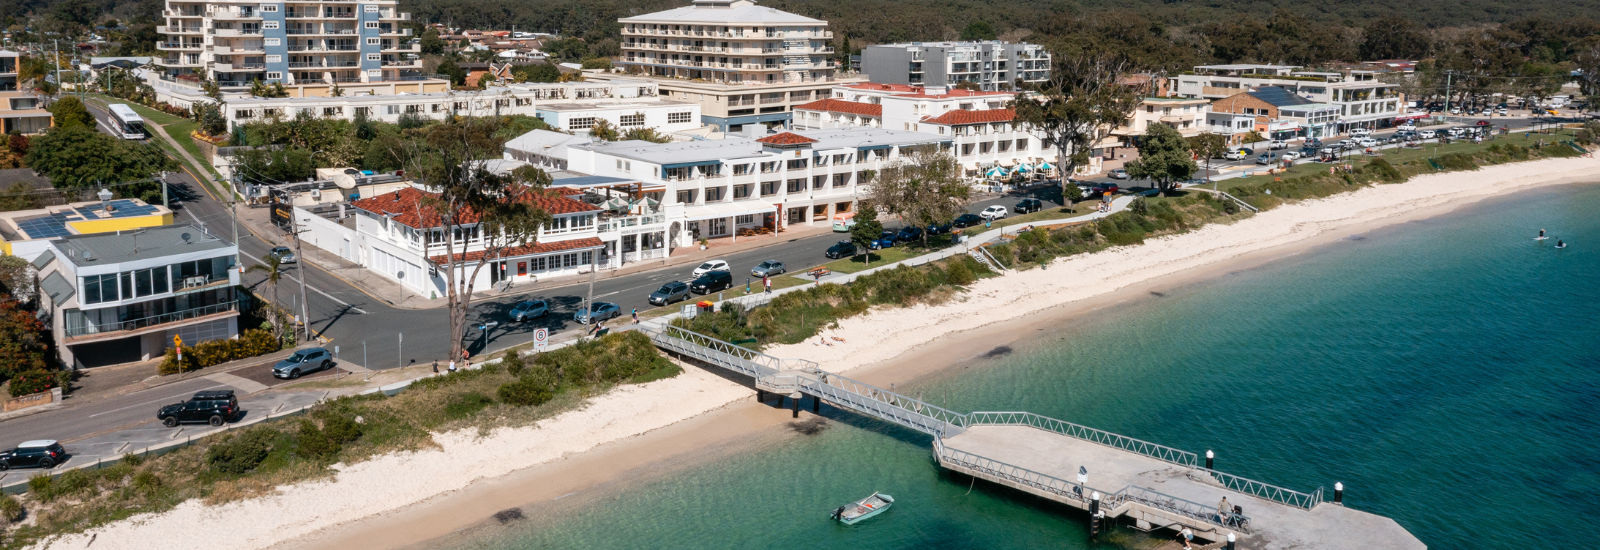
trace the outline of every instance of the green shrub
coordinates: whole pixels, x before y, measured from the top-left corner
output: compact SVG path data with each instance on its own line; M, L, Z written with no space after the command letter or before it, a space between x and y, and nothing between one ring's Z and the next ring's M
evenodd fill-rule
M1149 210L1148 203L1145 197L1139 196L1134 199L1129 205L1129 209L1133 212L1140 215L1147 215Z
M328 459L337 455L342 448L340 443L332 440L311 419L301 419L295 438L296 447L303 456L319 459Z
M213 340L185 347L182 365L177 362L176 349L170 348L166 351L165 358L158 368L158 374L166 375L199 369L235 360L267 354L281 349L283 343L269 331L257 329L245 330L237 339Z
M1364 169L1384 181L1395 183L1403 181L1405 179L1398 169L1396 168L1386 159L1379 157L1370 161Z
M146 471L142 471L133 476L132 483L135 490L144 494L150 494L162 488L163 486L163 481L157 474Z
M278 434L277 430L264 426L256 426L236 435L228 435L208 448L204 456L205 463L213 470L226 475L241 475L254 469L266 459Z
M22 519L24 510L20 501L12 495L6 494L0 494L0 519L7 523L14 523Z
M478 392L468 392L466 393L453 395L448 398L445 409L445 416L450 419L460 419L469 417L494 403L492 399Z
M515 376L520 375L526 365L522 357L520 349L512 349L506 353L502 359L501 364L506 370L507 373Z
M950 284L960 286L964 286L972 283L976 280L976 276L968 266L966 260L958 259L955 261L951 262L946 272L946 281Z
M40 500L47 502L55 497L55 478L48 474L42 473L28 479L28 492Z
M57 385L57 377L55 373L47 370L39 369L34 369L19 373L10 380L9 391L12 397L19 397L49 390Z
M497 391L498 399L507 404L517 406L534 406L541 405L552 399L554 395L549 384L531 377L524 377L512 382L501 385Z

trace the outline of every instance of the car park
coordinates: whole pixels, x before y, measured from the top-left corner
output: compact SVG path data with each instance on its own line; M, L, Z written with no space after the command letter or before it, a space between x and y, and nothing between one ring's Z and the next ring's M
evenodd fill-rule
M1129 179L1130 175L1125 169L1118 168L1120 169L1113 169L1108 173L1108 177L1115 179Z
M182 423L204 422L214 426L219 426L231 419L239 412L239 406L233 390L212 390L197 392L187 401L164 406L158 412L157 417L166 427L175 427Z
M587 310L581 309L574 314L574 320L581 324L589 324L592 322L601 322L621 316L620 308L617 304L606 302L594 302ZM714 274L720 274L731 277L727 272L710 272Z
M0 452L0 471L23 467L36 467L44 469L50 469L66 460L67 454L64 447L54 440L32 440L23 442L15 448Z
M982 218L974 214L966 213L959 216L952 221L951 224L954 228L960 229L969 227L980 224L983 222Z
M752 276L761 277L766 277L779 275L788 272L784 263L776 260L768 260L762 262L753 268L751 272Z
M858 252L855 245L849 241L840 241L829 247L825 253L825 257L831 259L838 259L853 256Z
M731 271L730 265L725 260L710 260L703 263L697 267L691 272L691 276L698 277L706 273L714 271Z
M283 246L279 246L271 249L268 254L269 257L277 257L279 264L288 264L297 263L297 257L290 248Z
M306 374L330 368L333 363L332 356L327 349L318 347L302 349L275 364L272 370L275 377L282 379L294 379Z
M672 281L664 284L654 292L649 295L648 302L653 305L663 306L678 301L684 300L690 298L690 289L688 284L680 281Z
M979 216L987 220L995 220L1003 218L1008 215L1008 211L1006 207L998 205L993 205L980 212Z
M549 308L547 303L543 300L528 300L517 304L512 310L509 315L512 321L521 322L536 318L542 317L549 313Z

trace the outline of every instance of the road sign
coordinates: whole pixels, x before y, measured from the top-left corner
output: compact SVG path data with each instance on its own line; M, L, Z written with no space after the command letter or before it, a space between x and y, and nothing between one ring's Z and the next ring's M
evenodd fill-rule
M174 335L173 340L175 347L180 348L182 347L182 340L180 335Z
M536 351L544 351L548 346L548 338L549 336L547 328L539 328L534 331L534 347Z

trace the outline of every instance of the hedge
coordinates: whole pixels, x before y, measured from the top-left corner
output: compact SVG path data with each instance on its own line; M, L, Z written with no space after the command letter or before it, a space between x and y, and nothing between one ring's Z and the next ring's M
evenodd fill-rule
M258 329L250 329L243 332L238 338L207 341L194 346L183 346L183 365L179 365L176 355L177 348L168 348L164 361L159 365L158 374L166 375L195 370L235 360L267 354L281 349L281 342L270 332Z

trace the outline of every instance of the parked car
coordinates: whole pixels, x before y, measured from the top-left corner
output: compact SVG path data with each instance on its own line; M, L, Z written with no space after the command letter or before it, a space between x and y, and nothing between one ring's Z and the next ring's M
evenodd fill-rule
M1269 149L1274 150L1280 150L1289 148L1289 143L1284 140L1272 140L1269 144Z
M1491 123L1487 120L1480 120L1475 123L1476 126L1482 127L1486 127L1491 125Z
M1296 160L1302 157L1302 155L1300 152L1292 151L1288 151L1280 154L1280 159L1287 161L1291 161Z
M720 271L731 272L730 264L723 260L710 260L703 263L692 271L691 276L698 277L706 273L714 271Z
M922 235L922 231L920 228L913 226L909 226L899 230L895 236L895 240L901 242L907 242L920 239Z
M318 347L303 349L276 363L273 368L273 374L276 378L285 379L293 379L305 374L330 368L333 364L331 354L327 349Z
M219 426L231 419L239 412L238 403L233 390L213 390L197 392L188 401L164 406L158 412L157 417L166 427L175 427L182 423L204 422L214 426Z
M283 246L279 246L269 250L268 257L277 257L280 264L288 264L297 263L297 257L290 248Z
M20 443L16 448L0 452L0 471L8 470L17 467L38 467L44 469L50 469L66 460L67 454L63 446L54 440L31 440Z
M767 277L779 275L788 272L784 263L776 260L768 260L762 262L753 268L751 272L752 276L759 277Z
M663 306L678 301L684 300L690 298L690 289L688 284L680 281L672 281L664 284L657 290L649 295L648 302L653 305Z
M1432 139L1437 136L1437 132L1433 130L1423 130L1418 133L1418 137L1421 139Z
M1129 179L1130 176L1126 170L1121 168L1117 169L1113 169L1108 173L1108 177L1115 179Z
M949 233L951 229L951 225L947 223L948 224L936 224L930 225L925 229L929 237L941 234Z
M824 256L830 259L836 259L854 256L857 252L855 245L849 241L840 241L828 248Z
M542 300L528 300L517 304L511 311L509 315L512 321L521 322L536 318L541 317L549 313L549 308L547 303Z
M892 248L895 243L897 232L890 230L883 230L877 238L873 239L869 244L869 249L876 250L887 248Z
M1369 136L1373 133L1371 129L1367 128L1356 128L1350 131L1350 135L1357 138Z
M733 286L733 279L731 273L723 271L715 271L704 274L690 283L690 290L699 294L706 294L730 288Z
M1263 153L1256 158L1256 164L1261 165L1267 165L1271 164L1275 162L1277 157L1276 157L1271 153Z
M979 213L979 216L987 220L995 220L1003 218L1007 216L1008 212L1006 207L998 205L988 206L984 211Z
M591 304L587 311L581 309L575 313L574 320L581 324L589 324L592 322L600 322L621 316L620 308L617 304L606 302L596 302ZM731 279L731 275L726 272L710 272L714 274L719 273Z
M1042 207L1042 201L1038 199L1033 199L1024 199L1014 206L1014 210L1019 214L1024 214L1041 211Z
M1379 145L1379 143L1376 139L1368 138L1362 138L1357 141L1357 145L1364 148L1375 147Z
M1235 150L1230 150L1223 154L1223 158L1227 160L1242 160L1248 157L1251 153L1251 151L1244 149L1239 149Z
M956 228L965 228L980 224L983 222L982 218L974 214L966 213L959 216L952 221L951 225Z
M1091 196L1095 198L1102 196L1106 193L1116 194L1120 189L1120 187L1112 183L1099 183L1101 184L1096 184L1090 188Z

